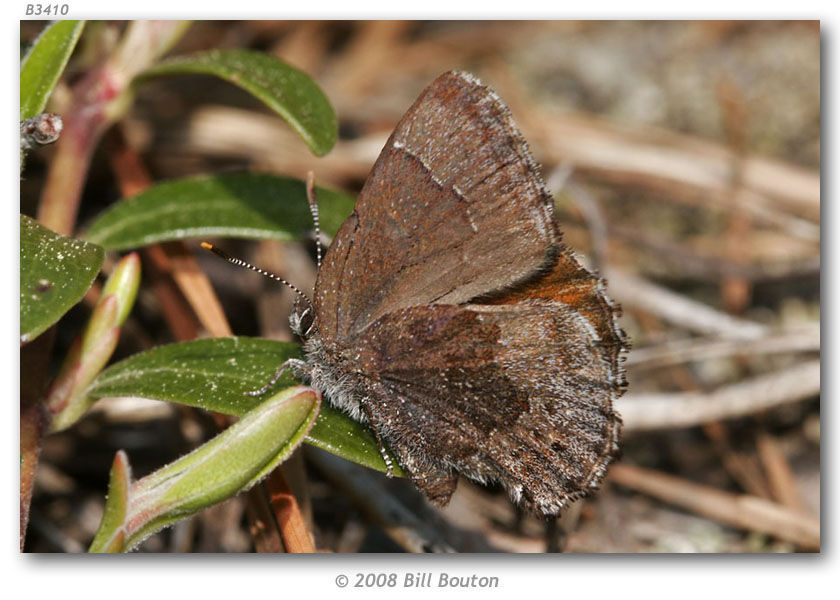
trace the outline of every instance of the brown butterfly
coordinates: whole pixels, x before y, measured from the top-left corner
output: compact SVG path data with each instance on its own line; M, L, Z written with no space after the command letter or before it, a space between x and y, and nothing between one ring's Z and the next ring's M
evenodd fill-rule
M570 501L597 489L617 451L621 422L612 405L625 386L620 360L628 344L616 321L619 310L605 294L603 281L582 267L562 242L555 224L553 204L524 141L499 97L467 73L448 72L430 84L402 118L373 167L356 204L327 251L316 282L312 314L297 314L292 323L304 339L305 359L290 365L338 407L373 429L382 449L387 446L413 481L434 504L445 505L454 492L459 474L481 482L500 481L517 501L546 514L555 514Z

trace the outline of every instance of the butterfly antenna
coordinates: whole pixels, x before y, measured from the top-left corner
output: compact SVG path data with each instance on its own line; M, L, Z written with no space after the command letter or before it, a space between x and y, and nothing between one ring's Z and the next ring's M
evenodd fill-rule
M320 269L321 265L322 250L320 234L319 210L315 196L314 179L314 171L308 171L306 179L306 192L314 224L315 232L317 268Z
M221 258L232 264L249 269L277 282L281 283L289 288L296 294L298 298L306 301L310 308L314 310L311 300L301 291L294 285L280 277L257 267L238 258L232 257L227 254L220 249L209 242L203 241L201 247L212 252Z

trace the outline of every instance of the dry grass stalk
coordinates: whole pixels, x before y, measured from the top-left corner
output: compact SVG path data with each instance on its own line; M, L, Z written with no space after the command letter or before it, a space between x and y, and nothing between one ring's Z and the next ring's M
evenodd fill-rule
M725 117L726 129L731 152L731 170L728 188L729 202L731 206L724 243L724 253L727 261L738 266L748 263L748 251L747 244L753 229L752 220L740 204L742 197L738 194L743 185L744 165L748 148L747 115L741 90L729 77L724 76L719 82L717 88L719 102ZM723 303L730 314L741 314L750 303L752 292L751 281L737 274L723 276L720 286Z
M723 423L715 421L704 426L703 430L712 441L715 449L719 456L724 467L728 473L741 488L748 493L767 500L774 500L768 482L754 453L740 451L735 449L730 442L730 435L728 427Z
M608 281L611 295L627 309L651 313L674 326L701 334L715 334L724 339L739 340L759 339L767 334L767 327L761 324L730 316L703 304L639 277L614 268L605 269L605 276Z
M626 225L612 221L609 225L609 234L614 243L619 242L624 253L643 253L656 259L667 272L682 280L717 282L726 277L736 277L746 279L752 282L801 276L818 276L820 269L819 248L813 244L794 239L784 233L765 229L753 229L745 239L744 247L748 254L743 263L732 262L723 254L717 240L700 238L700 244L681 239L670 239L658 233L640 229L638 225ZM576 232L574 224L564 224L564 230Z
M314 553L315 549L311 535L301 512L299 504L286 479L282 469L277 469L272 475L266 479L266 483L272 508L280 528L287 552L292 553Z
M232 331L219 301L206 274L201 270L194 255L182 241L161 243L160 246L166 255L168 262L171 267L171 274L180 291L184 296L201 324L212 337L226 337L232 335Z
M254 542L256 553L282 553L286 550L268 497L263 485L258 485L249 490L246 496L246 511L249 523L249 532Z
M551 145L546 148L555 163L569 162L578 170L612 181L630 182L669 193L675 199L701 199L718 203L725 209L731 182L731 154L727 146L701 141L696 138L647 128L632 129L609 124L584 116L552 116L542 121ZM752 156L745 156L742 168L742 188L738 194L741 205L755 217L789 227L792 233L819 240L820 194L819 174L778 161Z
M809 510L801 496L797 482L792 469L785 455L776 439L765 433L761 433L757 439L757 452L766 473L773 498L779 503L803 514L808 514Z
M820 360L810 360L785 369L747 379L721 387L708 393L691 392L652 394L628 394L617 400L617 408L624 421L626 431L633 431L687 427L715 421L751 415L778 405L799 401L817 396L820 391Z
M723 358L740 355L753 356L789 353L819 352L821 340L820 323L811 323L779 331L768 332L765 336L752 340L742 340L720 339L716 337L696 338L672 341L648 347L636 348L628 355L626 365L640 368L653 369L689 362L717 358Z
M176 340L185 341L197 338L200 330L200 324L189 304L184 298L175 282L168 256L160 245L152 245L143 249L141 253L145 271L148 275L163 317Z
M751 495L737 495L661 473L626 464L616 464L611 467L609 476L611 481L723 523L746 530L762 532L795 544L805 551L820 551L820 521L775 503Z

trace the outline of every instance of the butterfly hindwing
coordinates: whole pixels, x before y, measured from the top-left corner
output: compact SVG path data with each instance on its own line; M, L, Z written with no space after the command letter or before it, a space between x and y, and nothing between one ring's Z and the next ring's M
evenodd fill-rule
M581 316L559 303L537 302L531 305L478 306L435 305L409 308L385 316L363 333L363 353L359 364L370 384L368 402L376 426L402 465L411 464L420 475L432 469L444 476L447 468L480 481L498 480L527 504L544 512L557 512L567 501L597 486L616 449L620 420L611 408L614 391L608 382L610 365L601 359L597 335Z

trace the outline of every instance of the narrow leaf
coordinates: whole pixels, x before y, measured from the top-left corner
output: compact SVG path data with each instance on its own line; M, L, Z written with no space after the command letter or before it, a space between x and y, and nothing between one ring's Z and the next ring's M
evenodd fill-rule
M117 324L123 325L134 304L141 280L141 264L139 254L132 252L121 259L103 286L101 295L102 299L112 294L118 299L119 309Z
M87 391L91 399L115 396L139 397L174 402L241 417L261 402L264 397L245 396L244 392L262 388L284 361L299 356L299 347L295 344L255 338L231 337L198 340L158 347L132 356L104 370ZM325 403L306 441L351 461L383 472L387 470L375 438L368 429ZM287 371L277 383L274 389L281 389L297 383ZM402 471L396 466L393 474L401 475Z
M96 245L54 233L27 216L20 215L20 342L25 343L36 337L53 324L68 310L80 300L91 285L104 262L104 250Z
M132 484L125 494L124 479L117 476L118 459L112 472L109 500L102 523L90 551L128 551L150 534L251 487L287 458L302 441L315 420L320 404L320 396L311 388L299 386L286 389L265 400L236 423L194 451ZM122 521L118 520L121 510L120 501L124 505Z
M109 487L102 519L89 551L97 553L106 553L121 552L125 545L125 527L128 508L131 480L131 470L126 453L120 449L115 456L110 475Z
M318 157L326 154L333 146L337 138L337 119L333 108L317 84L306 74L283 62L263 53L239 49L214 50L189 56L168 59L142 73L138 79L158 76L194 73L215 75L248 91L285 119Z
M216 236L255 239L296 239L313 227L304 183L299 180L263 174L239 173L174 180L157 185L136 196L120 202L104 212L90 227L84 237L110 250L122 250L164 241ZM316 193L319 206L322 229L332 236L353 209L354 200L352 196L318 187Z
M51 426L53 431L62 430L72 425L87 411L91 404L85 390L109 361L117 345L120 329L133 305L140 282L140 260L137 253L131 253L121 259L103 286L101 294L84 330L74 340L66 354L57 375L53 380L47 393L44 403L52 417Z
M22 60L20 76L20 120L28 119L43 111L55 85L64 69L84 27L85 21L66 20L53 22L39 35Z

